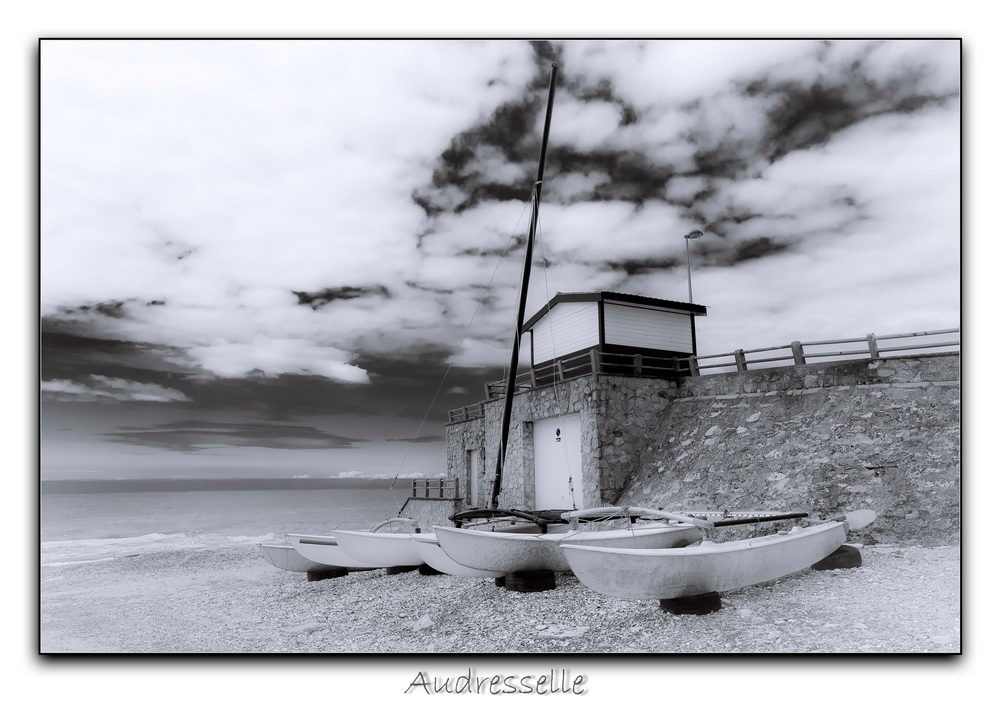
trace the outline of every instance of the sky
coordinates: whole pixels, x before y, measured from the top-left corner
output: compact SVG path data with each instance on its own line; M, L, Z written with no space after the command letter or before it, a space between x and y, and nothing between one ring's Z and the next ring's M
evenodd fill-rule
M961 56L958 40L152 40L44 40L39 51L39 275L42 478L337 475L342 473L437 474L444 471L446 410L482 400L484 382L500 379L506 364L551 64L559 68L527 315L557 292L609 290L684 301L688 293L684 234L696 229L706 235L690 245L694 302L709 307L698 323L699 354L808 341L954 328L960 325Z

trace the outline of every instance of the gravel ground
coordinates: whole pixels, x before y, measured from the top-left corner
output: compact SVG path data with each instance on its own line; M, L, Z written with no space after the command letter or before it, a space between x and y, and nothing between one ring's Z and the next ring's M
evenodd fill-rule
M569 574L558 575L556 590L519 594L494 585L494 580L422 575L415 571L390 576L383 570L356 572L342 578L308 582L304 574L282 572L264 561L255 547L150 554L96 563L42 568L40 652L45 653L614 653L960 653L960 547L865 546L861 568L829 571L804 570L775 582L723 593L723 610L702 616L663 613L657 601L616 600L590 591Z

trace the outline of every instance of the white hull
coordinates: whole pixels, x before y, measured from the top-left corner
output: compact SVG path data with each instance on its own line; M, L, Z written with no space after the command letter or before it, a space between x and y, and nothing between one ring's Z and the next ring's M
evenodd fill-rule
M845 525L839 521L804 528L794 527L786 534L771 535L724 543L707 542L680 549L641 550L613 547L596 547L564 541L562 548L574 573L583 584L601 594L628 599L671 599L736 589L776 579L809 567L834 552L846 539Z
M348 556L379 567L410 566L418 566L424 563L411 540L410 533L387 533L379 532L335 530L334 535L338 543Z
M600 546L618 546L626 549L675 548L699 541L701 536L697 528L687 525L666 525L599 531L581 531L571 530L560 533L532 534L484 531L435 526L438 542L448 556L459 564L477 569L509 573L534 570L569 571L571 567L564 552L559 547L560 543L574 542Z
M340 546L335 537L299 534L287 534L286 538L298 554L305 558L322 565L355 569L373 569L380 566L360 561L348 555Z
M284 544L258 544L264 558L275 567L290 572L308 572L315 569L322 569L323 565L308 559L299 554L292 545Z
M448 556L441 547L435 535L420 533L411 536L415 548L426 564L438 571L450 575L468 577L490 577L495 578L504 576L506 572L482 570L467 567L458 563Z

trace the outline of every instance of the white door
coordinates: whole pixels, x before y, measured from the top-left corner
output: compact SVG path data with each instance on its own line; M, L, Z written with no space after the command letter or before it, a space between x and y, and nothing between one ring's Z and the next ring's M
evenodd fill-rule
M472 506L479 506L478 493L480 470L480 453L478 449L468 451L469 489L469 501Z
M581 493L582 463L580 414L571 414L534 422L533 433L535 484L535 510L560 509L573 509L575 505L570 484L577 494Z

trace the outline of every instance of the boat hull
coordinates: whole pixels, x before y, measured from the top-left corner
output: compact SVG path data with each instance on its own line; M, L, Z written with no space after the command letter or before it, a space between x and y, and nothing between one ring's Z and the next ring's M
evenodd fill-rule
M357 531L335 530L333 533L338 543L347 555L361 562L366 562L381 567L418 566L424 563L412 541L409 533L392 533Z
M435 534L421 534L411 535L415 547L418 553L427 565L439 572L454 576L467 577L488 577L495 578L504 576L506 572L498 571L491 571L472 568L459 564L447 555L440 545Z
M290 572L307 572L325 567L324 566L299 554L291 544L257 544L264 558L275 567Z
M286 538L290 544L300 556L325 566L341 567L352 569L373 569L380 566L360 561L348 555L340 546L336 538L331 536L308 535L302 534L288 534Z
M776 579L809 567L833 552L846 541L846 530L841 522L831 522L805 528L796 527L785 533L724 543L707 542L680 549L643 550L564 543L561 547L574 573L583 584L601 594L628 599L672 599L714 592L724 592Z
M589 545L643 549L676 548L701 540L699 530L691 525L668 525L601 531L568 531L561 533L531 534L503 532L481 531L440 526L435 526L439 544L446 554L459 564L476 569L509 573L532 570L569 571L571 567L559 544L565 542L585 543Z

